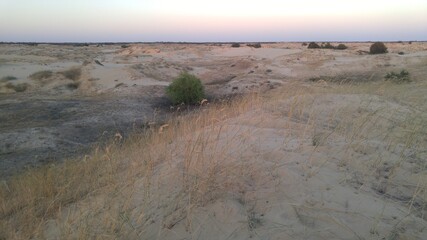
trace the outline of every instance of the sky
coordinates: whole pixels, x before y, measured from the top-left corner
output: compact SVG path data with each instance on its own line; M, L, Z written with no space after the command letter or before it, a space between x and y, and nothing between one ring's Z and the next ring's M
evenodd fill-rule
M150 42L161 41L184 42L232 42L237 41L250 42L281 41L408 41L412 40L427 41L427 0L407 0L403 1L383 0L286 0L279 1L269 0L254 1L244 0L86 0L0 0L0 41L10 42Z

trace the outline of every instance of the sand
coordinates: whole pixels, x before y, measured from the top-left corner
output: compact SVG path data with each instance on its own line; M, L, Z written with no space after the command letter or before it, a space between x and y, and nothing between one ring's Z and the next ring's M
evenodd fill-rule
M128 235L115 237L134 239L426 239L427 233L427 162L427 140L423 134L426 130L410 126L426 126L411 121L426 121L426 87L427 43L411 43L387 43L390 52L384 55L370 55L359 51L368 51L370 43L346 43L348 50L308 49L299 43L264 44L258 49L248 47L232 48L227 44L220 45L204 44L131 44L127 49L116 45L83 47L43 45L34 46L14 45L0 45L0 77L15 76L14 83L27 83L28 89L17 94L2 81L0 101L1 112L0 145L3 177L11 169L25 167L29 162L35 165L51 160L42 153L53 153L58 146L62 146L55 158L59 160L65 151L79 149L70 145L88 146L98 141L103 131L128 133L131 125L141 125L153 120L157 110L167 112L168 104L164 97L164 88L184 69L200 77L210 97L219 97L237 93L267 92L268 100L252 109L171 141L167 150L157 153L162 160L154 167L151 186L147 191L144 178L133 180L132 194L127 195L126 186L121 194L126 198L126 212L119 215L126 219L121 230L128 228ZM62 226L79 222L96 229L97 223L91 217L106 219L122 198L112 197L114 204L107 203L108 196L94 194L62 211L62 215L50 220L44 229L45 239L58 239L67 229ZM194 204L179 197L180 190L188 179L181 180L186 166L185 144L205 136L207 145L217 143L204 152L208 163L195 163L191 177L205 179L207 172L213 171L214 188L194 191L203 193ZM384 82L384 73L406 69L411 73L412 83L400 85ZM76 80L65 79L59 72L75 67L81 69L82 75ZM52 70L53 76L39 81L29 78L30 74L42 70ZM39 150L44 160L26 160L33 152ZM49 106L58 107L61 111L43 110ZM70 89L67 84L76 82L79 87ZM92 134L84 135L87 129L93 129ZM52 112L60 112L56 120ZM218 170L205 168L214 165ZM69 145L58 145L62 141Z

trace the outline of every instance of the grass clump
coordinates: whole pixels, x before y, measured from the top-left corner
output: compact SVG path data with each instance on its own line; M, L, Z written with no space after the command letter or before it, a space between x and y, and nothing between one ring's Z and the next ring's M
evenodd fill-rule
M396 73L392 71L392 72L387 73L385 77L384 77L386 81L389 80L395 83L399 83L410 82L410 78L409 73L408 71L403 69L400 73Z
M53 75L52 71L48 70L42 70L44 71L40 71L32 74L28 77L34 80L41 80L49 78Z
M187 72L183 72L166 88L166 93L171 100L173 104L195 104L200 102L205 97L204 88L200 80L195 76Z
M370 54L379 54L388 53L387 48L384 43L380 42L377 42L373 43L370 47Z
M310 49L317 49L321 47L317 44L318 43L313 42L311 42L309 43L307 48Z
M79 79L81 75L81 69L79 68L72 68L70 69L59 73L61 74L66 78L74 81Z
M261 48L261 44L259 43L255 43L253 44L247 44L247 46L255 48Z
M27 90L28 84L26 83L17 84L15 85L11 83L9 83L4 86L7 88L12 89L16 92L23 92Z
M4 76L6 77L2 77L1 80L2 81L10 81L18 79L17 78L13 76Z
M345 44L340 44L335 48L338 50L344 50L348 48Z
M239 48L240 47L240 43L232 43L231 47L235 48Z

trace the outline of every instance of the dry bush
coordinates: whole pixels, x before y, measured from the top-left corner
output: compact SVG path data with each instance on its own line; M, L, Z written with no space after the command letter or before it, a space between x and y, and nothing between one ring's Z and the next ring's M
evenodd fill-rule
M29 84L25 83L16 84L9 83L4 86L7 88L12 89L16 92L23 92L27 90L28 86L28 85Z
M240 47L240 43L232 43L231 47L235 48L239 48Z
M311 42L309 43L307 48L310 49L317 49L321 47L317 44L318 43L313 42Z
M370 54L380 54L387 53L387 48L384 43L380 42L377 42L373 43L370 47Z
M43 70L45 71L40 71L32 74L28 77L34 80L41 80L49 78L53 75L53 72L49 70Z
M82 73L80 68L71 68L71 69L64 71L58 73L62 74L65 78L75 81L79 79L80 79L80 77Z
M348 48L345 44L340 44L335 48L338 50L344 50Z
M2 77L0 80L1 81L3 82L16 80L17 78L13 76L4 76L6 77Z

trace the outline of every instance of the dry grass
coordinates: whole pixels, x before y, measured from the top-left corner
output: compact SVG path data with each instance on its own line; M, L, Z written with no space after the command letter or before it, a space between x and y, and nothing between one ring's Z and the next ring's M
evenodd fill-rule
M0 187L0 239L42 239L50 237L64 239L157 239L166 234L173 234L176 226L183 226L190 234L201 230L201 224L197 219L200 210L222 199L231 199L243 206L246 217L245 227L250 231L250 236L256 236L258 230L264 223L257 205L256 191L268 190L267 183L277 187L284 182L278 172L283 164L293 162L291 158L275 162L264 159L274 150L257 150L266 140L256 130L262 126L267 129L277 124L275 131L284 135L280 147L287 147L289 139L295 139L310 150L301 165L306 179L314 178L329 164L350 168L351 174L363 176L356 188L372 191L384 198L401 202L410 214L425 214L427 205L426 186L427 178L425 161L426 135L425 95L416 91L427 86L421 82L416 85L397 85L386 83L349 85L333 85L329 88L292 84L263 96L255 94L227 102L203 107L189 115L175 117L164 125L133 136L123 141L120 137L104 147L99 147L82 160L69 161L60 165L52 165L30 171L3 182ZM292 205L296 216L309 227L316 224L317 219L304 212L305 206ZM419 172L404 180L398 172L407 168L407 161L417 162L410 166ZM360 235L348 226L332 218L335 224L350 231L356 239ZM377 143L381 154L369 153L372 143ZM388 192L391 187L401 190L406 189L404 193ZM329 101L335 104L333 108L320 108ZM342 180L354 185L355 179L348 177ZM385 161L389 167L385 175L382 171ZM371 184L382 182L384 190ZM304 151L297 146L292 154ZM371 154L372 158L365 160L363 154ZM277 118L277 122L267 121L273 116ZM332 160L331 156L343 156L337 160ZM373 232L380 231L374 227Z
M53 75L53 72L49 70L43 70L45 71L40 71L32 74L28 77L34 80L41 80L49 78Z
M79 80L81 76L82 72L81 73L81 68L72 68L66 71L58 72L66 78L74 81Z
M23 92L27 90L28 86L28 84L27 83L23 83L17 84L8 83L4 86L7 88L12 89L16 92Z

